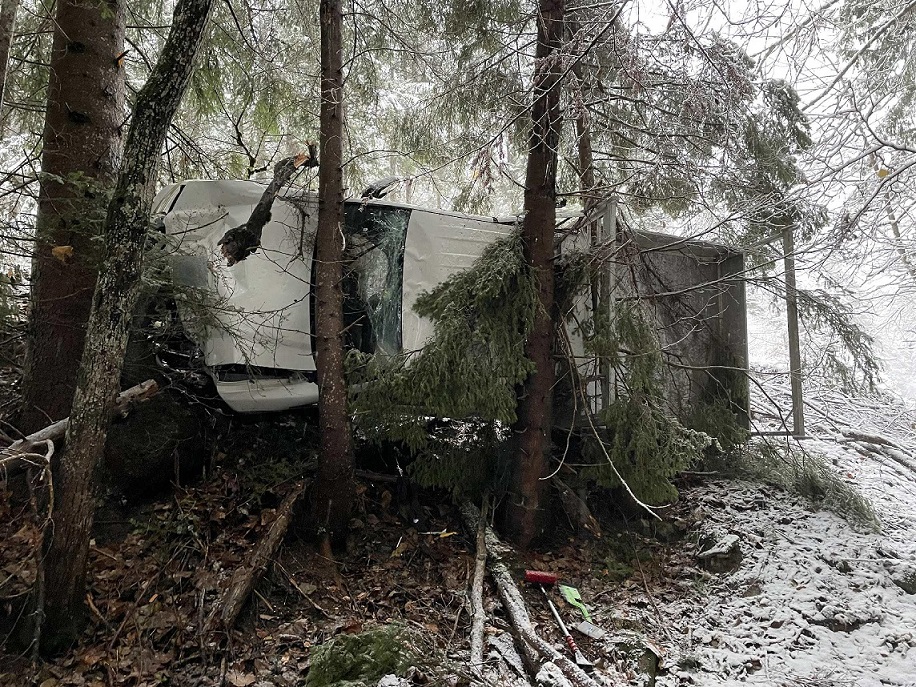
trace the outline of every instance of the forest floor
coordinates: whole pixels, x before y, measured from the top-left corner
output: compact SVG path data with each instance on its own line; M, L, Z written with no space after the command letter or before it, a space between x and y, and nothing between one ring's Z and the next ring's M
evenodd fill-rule
M561 514L539 550L509 562L520 583L525 568L548 570L579 590L595 624L608 631L601 640L577 635L584 653L598 665L595 676L639 685L916 686L916 413L890 401L857 401L823 390L809 407L809 440L791 442L790 461L782 438L755 445L754 455L783 455L767 467L753 463L718 474L687 474L679 484L681 496L659 522L596 507L604 529L602 537L573 532ZM266 573L235 629L230 634L202 630L216 606L220 589L266 529L301 464L290 463L274 443L277 427L251 426L237 456L218 455L207 480L144 503L108 503L90 549L89 626L73 650L51 662L32 663L26 655L0 659L0 685L53 687L186 685L248 687L319 686L315 649L335 638L341 654L346 640L379 625L395 627L415 684L466 684L469 678L467 591L474 568L474 544L445 494L425 494L410 500L390 481L362 481L347 550L333 565L308 545L290 538ZM36 534L26 507L0 498L0 615L14 616L34 578ZM522 587L538 631L561 648L561 639L539 592ZM486 593L492 658L508 628L492 587ZM772 398L785 403L785 380L775 378L767 387ZM554 595L564 617L576 623L578 612ZM848 487L855 487L873 505L873 511ZM868 522L873 514L880 520L880 531ZM494 685L513 682L509 674Z

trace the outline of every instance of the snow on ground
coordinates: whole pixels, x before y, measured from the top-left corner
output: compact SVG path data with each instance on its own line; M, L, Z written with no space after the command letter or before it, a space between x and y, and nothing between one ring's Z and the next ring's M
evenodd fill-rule
M674 594L665 589L653 590L658 610L642 602L615 611L644 621L666 652L667 671L659 675L657 685L799 685L877 687L881 685L916 686L916 412L890 401L852 403L840 394L826 391L809 396L808 441L792 442L808 452L821 452L843 479L856 485L871 501L883 525L880 533L858 531L830 511L815 512L807 500L757 482L711 481L684 491L682 503L693 509L705 542L696 551L736 534L743 557L737 570L715 574L681 573L680 588L694 586L694 594ZM776 401L790 408L785 380L773 380L769 390ZM872 441L852 439L867 434Z

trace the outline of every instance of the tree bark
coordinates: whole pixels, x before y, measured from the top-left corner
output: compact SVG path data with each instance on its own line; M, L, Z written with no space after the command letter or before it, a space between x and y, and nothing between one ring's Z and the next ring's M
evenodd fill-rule
M321 76L319 197L315 276L316 302L316 364L319 389L319 420L321 456L312 497L312 515L320 536L325 537L333 544L340 544L344 539L355 495L352 443L347 405L347 392L343 363L343 294L341 285L343 273L343 142L342 8L340 0L320 0L321 49Z
M106 219L103 269L94 293L88 325L88 334L67 435L67 451L57 483L58 504L54 517L55 526L44 542L47 562L46 631L42 637L43 652L52 653L72 643L81 626L90 530L94 513L92 491L96 469L102 455L109 422L109 409L117 393L131 318L138 295L142 258L159 161L167 130L185 91L213 0L179 0L175 7L173 24L156 66L139 94L125 150L124 162Z
M503 530L508 538L522 548L527 548L541 531L547 483L541 479L546 473L551 446L550 438L552 423L552 389L555 379L552 345L553 339L554 280L553 275L557 153L561 121L559 100L562 70L560 55L564 17L564 0L540 0L539 7L535 73L533 86L532 127L526 173L523 229L524 255L528 268L537 280L539 304L533 327L526 342L525 352L535 365L535 372L526 380L521 391L515 428L516 446L507 507L504 514Z
M15 28L20 0L2 0L0 7L0 135L5 128L3 114L7 99L7 79L9 64L9 59L12 43L15 36Z
M104 224L105 210L120 165L124 111L124 71L116 59L124 50L125 10L124 0L59 0L57 4L43 140L42 169L32 269L31 298L20 427L26 434L69 415L82 353L99 263L98 237Z

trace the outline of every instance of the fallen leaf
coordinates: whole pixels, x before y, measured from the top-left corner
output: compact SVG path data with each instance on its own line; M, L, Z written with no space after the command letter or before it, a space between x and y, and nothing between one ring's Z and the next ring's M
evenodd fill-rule
M231 670L227 672L226 677L227 682L234 687L249 687L256 682L256 677L252 674L239 672L241 671Z
M73 246L66 245L64 246L56 246L51 249L51 253L53 257L64 264L68 264L69 260L73 257L74 250Z

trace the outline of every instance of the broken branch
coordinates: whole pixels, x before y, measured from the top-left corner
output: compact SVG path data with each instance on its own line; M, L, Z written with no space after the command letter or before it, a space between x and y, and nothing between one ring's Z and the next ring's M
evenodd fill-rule
M273 202L280 191L290 180L301 166L317 167L318 161L315 143L308 142L309 153L285 158L279 161L274 167L274 176L262 194L246 223L228 230L218 243L223 255L231 266L245 259L256 251L260 245L264 227L270 221Z
M533 649L546 660L555 664L575 687L599 687L598 683L567 657L559 652L548 642L537 635L531 622L523 597L514 582L508 568L502 561L499 551L506 549L493 531L487 526L485 533L488 556L488 566L497 588L501 600L509 618L510 623L522 642L523 656L528 653L526 649ZM479 525L480 517L476 507L466 501L460 508L466 524L471 531L476 531Z
M12 476L30 467L42 467L41 461L36 462L35 448L48 441L55 441L61 439L65 436L69 423L69 417L58 421L46 427L15 442L0 452L0 479ZM112 411L113 416L126 413L129 408L137 403L150 398L158 392L159 388L157 383L151 379L119 393ZM36 456L43 461L45 456L40 454Z
M483 604L483 582L486 570L487 551L486 544L486 522L489 496L485 494L482 501L477 533L475 567L470 597L470 605L472 621L470 640L470 661L471 669L477 676L482 678L482 668L484 657L484 630L486 614Z

